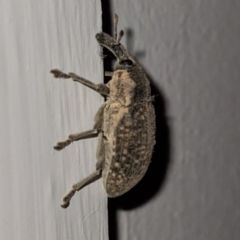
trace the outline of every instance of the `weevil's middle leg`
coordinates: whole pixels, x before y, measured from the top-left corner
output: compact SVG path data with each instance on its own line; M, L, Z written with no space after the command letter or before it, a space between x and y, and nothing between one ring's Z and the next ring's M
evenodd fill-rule
M69 206L71 198L72 198L75 193L75 192L80 190L84 187L101 178L101 170L99 169L94 172L87 177L83 179L77 183L72 186L72 188L63 199L63 203L60 205L64 208L67 208Z
M93 138L98 136L99 132L97 129L93 129L91 130L90 130L83 132L69 135L68 139L64 141L60 142L57 143L54 147L55 150L61 150L72 143L73 141L77 141L83 139Z
M102 95L107 96L109 93L109 88L104 84L95 84L90 81L79 76L73 73L66 74L61 71L57 69L55 69L51 70L51 72L54 76L56 78L71 78L75 81L80 83L88 87L101 94Z

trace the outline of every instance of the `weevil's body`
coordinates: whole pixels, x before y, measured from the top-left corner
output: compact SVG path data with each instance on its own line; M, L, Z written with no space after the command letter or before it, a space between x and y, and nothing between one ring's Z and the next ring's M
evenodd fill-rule
M51 70L55 77L70 78L89 87L107 97L107 101L101 106L95 117L95 124L92 130L81 133L70 135L66 141L57 143L55 149L60 150L74 141L98 136L98 143L96 171L91 174L86 178L75 184L69 193L64 197L62 207L68 207L71 198L74 194L85 186L102 177L104 186L109 197L116 197L121 195L128 191L140 181L146 172L151 159L153 149L155 142L155 114L151 99L150 84L140 65L135 60L119 42L124 32L120 32L120 36L117 40L116 28L118 18L115 14L115 34L114 38L105 33L97 33L96 38L100 45L108 49L116 56L117 60L111 80L106 84L95 84L72 73L66 74L58 70Z
M116 70L108 84L110 90L108 99L99 110L103 116L101 125L101 129L103 134L99 135L99 145L97 155L99 159L104 159L103 166L104 164L102 175L104 186L109 197L116 197L121 195L128 191L139 182L144 175L149 165L155 140L154 136L155 132L155 119L154 110L150 98L150 89L149 82L139 65L136 65L134 69L128 71L123 69Z

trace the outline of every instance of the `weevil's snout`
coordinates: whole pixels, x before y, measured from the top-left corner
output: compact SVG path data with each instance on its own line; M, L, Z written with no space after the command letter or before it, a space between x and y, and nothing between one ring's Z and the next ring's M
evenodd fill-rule
M118 68L130 68L134 65L135 61L129 54L122 44L120 42L121 38L123 35L123 31L121 31L119 35L119 37L116 41L114 38L107 34L102 32L95 35L98 42L101 46L106 48L114 54L117 59L117 61L115 65L115 69Z
M101 46L105 47L111 51L114 52L114 46L120 45L120 44L116 42L114 38L107 34L103 32L99 32L101 33L97 33L95 37L96 37L96 39Z
M106 48L114 54L117 59L117 61L115 65L115 69L119 69L119 68L123 69L127 69L132 68L135 64L136 63L133 57L131 57L127 50L125 48L120 42L123 36L124 36L124 32L122 29L117 35L118 14L114 14L114 33L113 37L105 33L101 32L95 35L98 42L101 46Z

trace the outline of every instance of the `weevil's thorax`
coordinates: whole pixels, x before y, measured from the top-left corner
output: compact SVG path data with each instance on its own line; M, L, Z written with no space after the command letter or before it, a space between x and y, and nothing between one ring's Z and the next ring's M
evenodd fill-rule
M129 75L132 80L136 83L135 93L134 100L136 103L146 101L148 101L151 94L150 83L146 75L141 66L137 63L135 63L135 67L131 69L128 70Z
M148 80L145 74L140 66L135 61L135 64L130 66L123 65L118 62L116 62L115 66L115 70L111 80L109 81L108 85L110 89L110 93L109 96L111 99L118 100L121 104L125 106L129 106L135 103L146 101L150 96L150 85Z
M115 71L111 79L108 84L110 90L109 97L113 100L115 100L121 103L121 105L128 106L132 105L132 104L134 100L136 84L130 77L128 72L124 69L119 69Z

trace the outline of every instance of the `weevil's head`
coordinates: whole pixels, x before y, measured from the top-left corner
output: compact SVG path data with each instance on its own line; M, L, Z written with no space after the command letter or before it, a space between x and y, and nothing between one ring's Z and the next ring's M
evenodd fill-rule
M124 69L128 70L133 69L136 65L137 64L135 60L128 52L125 48L120 42L120 40L117 40L105 33L101 32L101 33L96 34L96 38L98 42L101 46L106 48L114 54L117 59L116 64L115 62L114 70L120 69Z

